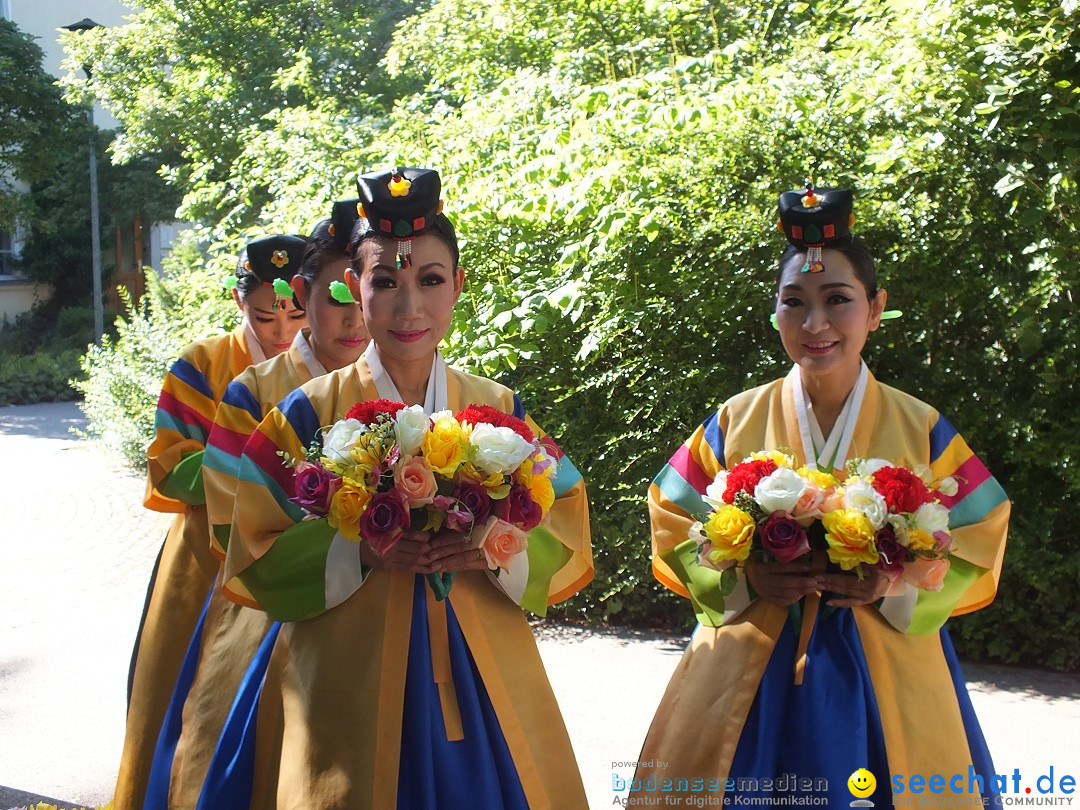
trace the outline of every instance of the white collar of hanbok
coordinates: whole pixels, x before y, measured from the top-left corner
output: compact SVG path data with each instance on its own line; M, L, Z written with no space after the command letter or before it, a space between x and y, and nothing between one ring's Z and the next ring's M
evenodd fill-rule
M800 368L796 363L788 374L791 380L804 456L808 465L815 465L819 470L831 473L835 469L841 469L846 463L869 377L869 371L865 362L861 362L858 378L826 440L813 410L812 403L806 395L802 382Z
M309 331L309 328L305 328L298 331L293 341L293 348L297 349L312 378L319 377L327 373L327 370L316 357L312 348L309 337L304 333Z
M423 407L426 414L431 414L448 409L447 366L440 352L436 349L433 358L431 371L428 380ZM396 401L403 401L399 391L381 361L376 344L373 340L368 346L364 355L380 398Z
M252 358L252 366L264 362L267 358L258 340L246 314L243 319L243 324L249 353Z

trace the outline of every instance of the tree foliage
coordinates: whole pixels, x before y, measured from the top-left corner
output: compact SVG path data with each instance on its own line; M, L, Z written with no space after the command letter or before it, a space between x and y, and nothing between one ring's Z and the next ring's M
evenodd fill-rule
M58 130L64 130L72 124L75 114L64 101L52 78L41 67L42 51L33 41L33 37L20 31L12 21L0 17L0 153L0 228L13 232L17 221L24 212L25 195L13 185L17 179L29 183L35 182L46 176L58 159L50 135Z
M509 382L573 457L589 483L598 580L564 609L594 620L686 622L689 611L652 581L648 566L647 483L684 438L724 397L783 373L788 362L768 321L779 241L774 229L776 195L811 174L822 184L855 187L858 227L879 259L883 284L905 317L873 336L867 357L878 378L921 397L945 413L999 477L1017 505L998 603L953 625L966 652L986 658L1070 667L1079 665L1076 543L1078 420L1069 398L1076 385L1076 180L1078 13L1057 3L887 0L777 3L771 6L624 0L441 0L407 18L375 51L386 55L375 78L352 98L313 98L269 109L232 149L203 156L185 143L183 178L191 212L231 250L241 228L296 229L350 191L344 175L398 162L440 168L449 210L461 232L468 283L447 347L456 362ZM144 129L177 113L166 97L140 107ZM397 87L393 106L371 105L376 81ZM132 85L106 79L105 99Z

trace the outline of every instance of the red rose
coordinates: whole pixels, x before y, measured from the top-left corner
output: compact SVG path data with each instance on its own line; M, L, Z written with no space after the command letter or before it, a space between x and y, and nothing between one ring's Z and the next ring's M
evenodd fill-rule
M763 550L770 554L777 562L787 563L810 551L809 539L805 530L795 519L785 512L776 512L762 525L758 528Z
M458 422L471 424L488 423L498 427L507 427L511 429L531 444L535 438L531 430L524 421L488 405L471 404L454 416Z
M743 490L753 496L755 488L760 480L777 470L777 465L771 460L755 460L738 464L732 467L728 473L727 486L722 498L727 504L732 504L737 493Z
M360 535L379 556L386 554L400 540L404 528L410 524L410 511L407 497L400 491L393 489L389 491L374 494L360 518Z
M515 482L506 497L493 503L493 513L502 520L525 531L530 531L540 523L543 517L543 510L532 498L528 489L520 484Z
M374 424L380 414L386 414L392 418L400 410L405 407L404 403L383 399L378 399L358 403L351 407L346 415L346 419L355 419L366 425Z
M887 525L876 532L875 542L879 555L879 561L875 566L893 578L903 572L905 559L905 549L898 541L892 527Z
M901 467L884 467L875 471L872 476L872 486L885 500L890 512L898 513L915 512L920 506L933 500L931 493L922 480L908 469Z

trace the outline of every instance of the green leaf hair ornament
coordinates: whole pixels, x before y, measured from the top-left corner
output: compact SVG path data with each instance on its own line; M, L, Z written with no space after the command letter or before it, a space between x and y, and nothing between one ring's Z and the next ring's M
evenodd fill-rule
M238 278L234 275L230 275L224 280L223 285L225 289L230 291L234 290L237 286L238 282Z
M881 315L881 321L885 321L900 318L903 314L901 310L884 310ZM779 332L779 327L776 314L772 313L770 316L770 323L775 330Z
M284 302L292 298L294 294L292 289L288 282L281 278L276 278L272 285L276 298L273 307L274 310L284 306Z
M345 304L357 303L351 292L346 284L340 281L334 280L329 286L329 291L332 298L340 303Z

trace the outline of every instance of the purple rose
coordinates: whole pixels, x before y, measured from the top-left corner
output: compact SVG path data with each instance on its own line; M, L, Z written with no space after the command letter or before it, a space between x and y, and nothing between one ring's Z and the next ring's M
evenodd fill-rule
M779 562L787 563L810 551L809 541L805 530L792 516L785 512L776 512L758 529L763 549Z
M451 496L466 510L473 516L473 525L479 525L486 521L491 512L492 504L491 499L483 485L468 479L463 479L456 484Z
M404 494L396 490L373 494L360 519L360 532L362 539L370 545L373 551L381 555L387 553L400 539L403 528L410 523L409 501Z
M879 560L876 566L891 577L898 575L903 572L906 550L898 541L892 526L886 525L876 532L875 539L876 548L879 554Z
M540 522L543 516L543 510L533 499L528 489L519 483L514 483L507 496L495 504L494 513L502 520L527 532L536 527Z
M342 479L328 471L320 465L309 462L302 462L295 468L294 489L294 497L289 500L312 513L324 516L329 512L331 502L335 493L339 490L342 484Z

